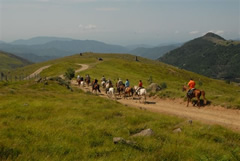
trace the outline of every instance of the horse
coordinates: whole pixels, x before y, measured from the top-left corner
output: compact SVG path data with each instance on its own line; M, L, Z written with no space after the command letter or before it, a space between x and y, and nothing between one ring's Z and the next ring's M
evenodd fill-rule
M143 95L144 98L144 104L146 101L146 96L147 92L145 88L141 88L137 86L134 86L134 89L136 93L137 96L138 94L139 102L142 102L140 101ZM139 90L139 88L140 88L140 89Z
M124 96L125 99L126 95L127 93L128 95L128 97L133 96L134 92L133 88L131 87L126 87L125 89Z
M80 86L81 82L81 80L79 79L77 79L78 86Z
M87 85L88 87L90 83L90 78L88 76L87 78L86 76L85 81Z
M107 96L112 98L113 96L115 100L116 98L115 91L114 87L110 87L107 92Z
M116 83L117 90L119 94L120 98L121 96L121 92L125 93L125 85L123 84L119 85Z
M106 82L104 81L103 82L102 80L101 85L104 89L106 86Z
M98 92L101 93L99 86L97 83L93 83L92 88L92 92L96 91L94 92L96 93Z
M191 95L187 94L189 93L186 94L188 99L187 104L187 108L189 104L189 102L190 102L192 98L196 97L197 99L197 104L199 108L200 106L200 99L201 95L202 95L204 102L204 106L207 102L207 101L205 97L205 91L197 89L194 89ZM182 91L187 91L190 89L188 87L184 86L183 85Z

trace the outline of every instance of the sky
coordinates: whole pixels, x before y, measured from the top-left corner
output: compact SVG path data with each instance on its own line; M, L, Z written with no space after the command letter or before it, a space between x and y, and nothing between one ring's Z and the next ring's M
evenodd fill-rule
M27 39L38 36L49 36L64 37L82 40L98 40L106 43L123 45L144 44L155 45L167 43L171 43L184 42L201 36L208 32L213 32L227 39L240 39L240 0L0 0L0 40L7 42L19 39Z

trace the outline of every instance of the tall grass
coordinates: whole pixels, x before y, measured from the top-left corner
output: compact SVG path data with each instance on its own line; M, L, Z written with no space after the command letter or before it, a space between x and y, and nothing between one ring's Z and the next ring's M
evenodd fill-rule
M49 84L30 82L0 83L0 160L105 160L208 160L240 160L240 135L225 129L219 126L209 125L204 125L197 122L190 124L186 120L154 113L125 106L117 102L105 99L89 93L85 93L78 89L76 89L72 92L54 81L48 81ZM150 128L154 131L154 135L149 137L139 137L133 138L132 135L146 128ZM112 137L121 137L133 141L134 145L128 144L113 144ZM172 131L177 128L182 128L182 133L176 133Z

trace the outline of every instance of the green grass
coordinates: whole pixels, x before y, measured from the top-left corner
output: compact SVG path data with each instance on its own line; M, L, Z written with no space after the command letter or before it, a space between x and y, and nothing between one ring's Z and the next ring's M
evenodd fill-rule
M19 67L22 67L30 64L31 63L21 58L14 55L10 54L0 51L0 72L7 72L12 69Z
M172 99L185 97L185 93L181 91L183 85L186 85L190 78L194 78L197 84L196 88L204 90L206 93L206 98L214 105L220 105L224 107L231 108L235 108L240 109L240 87L233 83L228 84L223 81L211 79L201 75L197 74L152 60L146 59L139 57L139 62L135 62L135 56L124 54L104 54L84 53L83 56L75 55L45 62L25 67L15 71L15 73L23 73L26 75L30 74L39 68L46 65L53 65L49 68L44 70L41 74L43 76L57 76L66 72L67 68L71 68L78 69L80 66L76 64L89 64L90 68L88 70L75 74L79 74L85 76L86 74L90 74L91 78L97 78L99 81L104 74L107 79L110 78L115 84L120 77L124 82L127 77L130 81L130 86L137 85L140 78L143 82L143 86L146 87L148 86L148 80L151 76L154 82L160 84L165 83L167 86L167 88L155 94L162 98L172 98ZM102 57L104 61L99 61L95 58Z
M117 102L105 99L89 93L85 93L75 88L73 92L53 81L48 81L48 86L43 83L35 83L33 80L28 82L0 83L0 160L101 160L173 160L240 160L240 134L232 132L219 126L205 125L195 122L191 125L186 120L154 113L125 106ZM146 128L150 128L154 131L154 135L150 137L141 137L133 138L130 136ZM113 144L112 137L122 137L134 141L135 145L119 144ZM179 134L173 133L173 129L181 127L183 132Z

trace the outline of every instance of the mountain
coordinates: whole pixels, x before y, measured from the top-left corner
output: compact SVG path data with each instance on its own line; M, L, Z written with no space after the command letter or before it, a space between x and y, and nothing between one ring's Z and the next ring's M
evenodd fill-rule
M1 71L0 72L3 72L13 69L20 67L27 66L25 65L33 64L27 60L24 59L15 55L1 51L0 52L0 67Z
M5 42L0 40L0 44L6 43Z
M57 58L74 54L74 53L85 52L92 51L90 52L107 53L127 53L128 50L122 46L116 45L107 44L102 42L91 40L69 40L65 41L61 40L53 40L55 41L51 41L44 44L30 45L14 45L13 43L9 44L0 44L0 50L1 50L15 54L29 60L34 62L38 62L48 60L53 58ZM34 38L30 40L35 40L38 38Z
M153 46L145 44L137 44L133 45L128 45L124 47L126 48L130 51L135 49L138 48L153 48Z
M236 81L240 82L240 42L238 41L226 40L218 35L212 33L208 33L203 36L190 41L186 43L181 47L174 50L168 53L159 59L160 61L188 70L210 77L218 79L224 79L229 80Z
M41 36L39 37L35 37L30 39L24 40L22 39L13 41L12 43L11 41L11 44L16 45L34 45L43 44L53 41L69 41L74 40L69 38L53 37Z
M147 58L155 60L156 59L160 57L166 53L170 51L175 49L181 45L179 44L173 44L175 45L160 46L151 48L147 48L141 47L142 48L137 48L129 52L129 53L133 54L137 56L141 56Z

